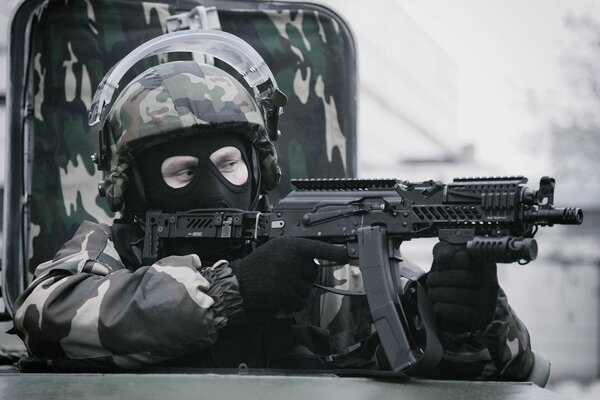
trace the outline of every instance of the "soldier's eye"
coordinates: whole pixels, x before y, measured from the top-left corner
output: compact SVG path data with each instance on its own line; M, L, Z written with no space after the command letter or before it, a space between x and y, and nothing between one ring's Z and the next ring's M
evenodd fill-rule
M196 172L198 165L198 158L191 156L173 156L164 160L161 166L161 172L163 179L168 186L175 188L180 188L186 186L193 178Z
M194 168L187 168L185 169L180 171L175 174L176 178L182 181L189 181L195 175L196 169Z
M239 167L240 165L240 161L242 160L224 160L216 167L223 173L229 173L235 171L235 169Z
M248 180L248 169L243 159L240 151L238 148L231 146L227 146L217 150L210 155L210 159L225 178L235 185L242 185Z

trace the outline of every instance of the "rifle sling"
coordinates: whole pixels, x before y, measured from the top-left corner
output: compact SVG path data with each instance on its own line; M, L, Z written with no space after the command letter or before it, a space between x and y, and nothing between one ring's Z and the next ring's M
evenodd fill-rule
M417 281L417 302L418 312L420 316L425 333L426 341L422 356L410 367L404 372L411 376L426 376L430 374L440 361L443 353L443 349L436 330L435 321L431 304L429 301L425 287L421 283Z

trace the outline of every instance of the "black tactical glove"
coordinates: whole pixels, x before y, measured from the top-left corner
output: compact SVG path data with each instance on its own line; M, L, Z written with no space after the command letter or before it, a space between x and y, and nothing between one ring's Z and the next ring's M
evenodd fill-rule
M433 249L433 260L432 267L427 278L428 296L432 304L438 329L449 332L458 333L473 332L483 329L493 320L499 289L496 264L492 262L485 262L477 261L467 255L465 246L450 244L446 242L438 242Z
M302 238L280 237L269 241L244 258L231 263L233 271L238 280L245 309L251 313L274 313L280 311L290 312L302 309L303 305L318 274L318 268L312 259L321 259L346 263L348 259L345 247L337 246L319 241Z

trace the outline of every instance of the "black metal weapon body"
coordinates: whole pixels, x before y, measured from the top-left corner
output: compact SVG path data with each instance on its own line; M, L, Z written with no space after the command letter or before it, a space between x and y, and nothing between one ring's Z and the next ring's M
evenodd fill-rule
M526 188L527 178L519 176L497 178L458 178L449 184L433 181L415 183L393 179L312 179L291 181L297 188L279 202L270 213L251 212L233 209L203 210L168 214L157 211L148 211L143 254L145 263L155 262L160 256L162 240L170 238L221 238L263 241L280 236L292 236L316 239L345 245L351 259L358 259L371 314L386 355L394 372L418 373L435 362L427 349L423 349L414 336L414 317L407 315L401 298L403 293L399 248L402 241L432 236L456 244L465 244L471 256L503 263L532 261L537 255L537 244L533 238L539 226L551 226L555 224L582 224L583 212L577 208L554 208L553 203L555 180L548 177L541 178L539 190ZM428 335L427 346L437 347L436 339ZM431 318L423 314L421 322L426 324ZM426 306L418 311L427 314Z

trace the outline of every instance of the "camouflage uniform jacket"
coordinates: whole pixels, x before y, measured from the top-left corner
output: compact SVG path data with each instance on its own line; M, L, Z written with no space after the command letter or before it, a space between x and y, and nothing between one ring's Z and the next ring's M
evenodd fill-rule
M15 303L14 327L31 355L58 369L85 370L105 370L113 368L138 368L158 363L175 365L226 366L219 360L225 352L239 352L238 357L226 358L225 364L244 362L251 366L269 366L247 349L255 345L275 354L281 342L265 346L270 337L287 337L262 320L258 325L245 317L237 280L226 260L202 269L200 258L195 255L165 257L152 265L129 270L116 250L109 225L84 222L71 240L64 245L52 260L42 264L35 271L36 278ZM504 379L523 379L531 367L532 361L527 330L509 307L505 295L501 290L494 320L485 331L462 335L440 334L444 349L444 356L435 375L447 378ZM305 311L295 314L296 325L291 328L291 337L295 345L302 344L312 354L345 354L333 367L377 368L377 352L347 352L359 342L374 336L365 297L351 297L315 291L308 299ZM321 284L351 290L363 287L360 272L357 266L342 266L319 278Z

